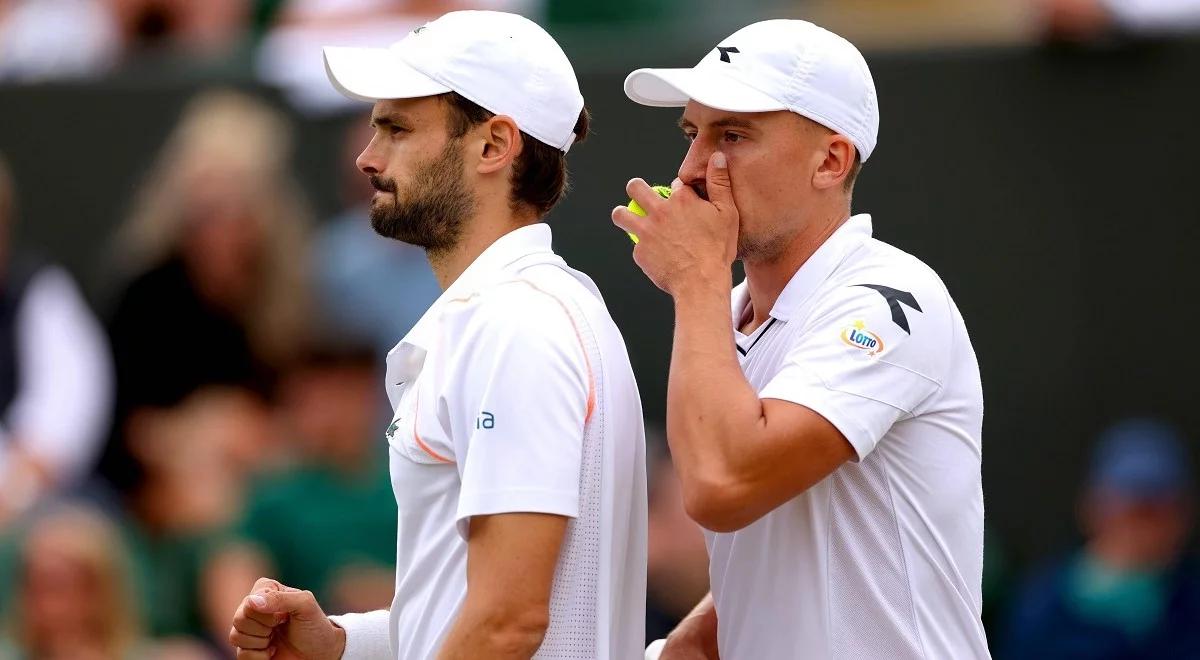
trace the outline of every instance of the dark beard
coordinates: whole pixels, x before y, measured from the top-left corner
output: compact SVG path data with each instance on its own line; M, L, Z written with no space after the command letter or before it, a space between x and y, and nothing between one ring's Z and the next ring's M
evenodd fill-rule
M374 175L370 177L372 185L378 190L396 195L391 204L379 200L371 205L370 216L372 227L382 236L422 247L433 253L448 251L457 244L467 219L475 212L475 199L464 183L464 161L461 151L461 140L451 139L438 157L419 165L403 198L397 194L396 181Z

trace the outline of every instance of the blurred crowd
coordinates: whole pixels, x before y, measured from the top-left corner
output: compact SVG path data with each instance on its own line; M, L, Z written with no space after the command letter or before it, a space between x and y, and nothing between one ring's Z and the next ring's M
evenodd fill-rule
M326 85L319 50L322 45L386 45L419 24L450 10L476 8L511 11L561 26L656 22L665 30L679 23L670 19L685 12L699 26L724 19L742 24L767 15L809 17L862 45L1027 40L1097 41L1116 35L1151 35L1200 29L1200 0L744 0L735 4L708 0L614 0L598 3L563 0L147 0L0 0L0 79L37 81L101 75L148 59L185 62L194 67L241 67L254 71L260 80L286 89L293 103L311 113L331 113L345 107L345 100Z
M20 194L0 159L0 659L224 658L229 615L257 577L267 574L314 592L331 613L385 607L391 600L395 506L379 436L388 418L380 376L383 355L439 293L421 251L374 235L366 218L367 182L349 163L364 139L362 116L349 121L345 134L341 213L316 224L289 170L291 139L286 116L251 95L221 90L204 92L188 105L154 161L110 247L112 282L106 303L93 312L64 268L5 239L20 216ZM985 590L988 624L997 658L1200 658L1200 573L1185 557L1195 511L1186 439L1165 421L1133 418L1099 437L1093 465L1080 497L1080 548L1020 581L1002 567L1003 549L989 543ZM663 434L648 432L650 527L647 638L664 636L707 590L707 555L701 532L684 511Z
M351 114L325 82L318 46L325 44L385 44L432 16L467 6L504 9L567 23L683 5L673 0L620 0L620 13L550 0L205 0L0 0L0 81L38 81L105 75L152 51L200 64L242 59L301 111L346 121L338 191L343 209L330 218L315 218L292 172L293 139L287 115L251 94L214 89L194 98L151 163L110 246L99 303L89 305L72 276L52 259L9 240L21 216L21 194L0 153L0 659L222 658L230 614L256 578L266 574L314 592L330 613L373 609L390 603L396 513L380 436L388 418L381 380L382 358L440 292L420 250L376 237L365 216L371 187L351 164L367 138L365 118ZM1200 573L1186 556L1195 515L1187 440L1168 421L1133 418L1097 437L1094 461L1079 498L1079 548L1022 578L998 561L1004 549L989 543L985 595L992 649L1000 658L1200 658ZM650 516L647 639L662 637L707 591L707 556L701 531L684 513L663 433L649 432ZM1200 0L1022 0L1040 35L1073 41L1200 27ZM986 22L990 0L845 1L838 10L847 21L867 10L947 13L953 5ZM787 2L819 14L831 3Z

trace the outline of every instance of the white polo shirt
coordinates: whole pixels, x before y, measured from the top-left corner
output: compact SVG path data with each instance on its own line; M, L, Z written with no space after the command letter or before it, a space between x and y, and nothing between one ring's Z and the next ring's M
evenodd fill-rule
M594 284L552 252L550 227L541 223L511 231L485 250L447 290L387 357L387 391L396 413L387 430L392 481L399 510L396 591L390 611L335 618L347 631L346 659L386 657L413 660L435 657L466 596L467 533L472 516L520 512L548 513L571 518L554 577L548 630L536 658L572 660L640 657L644 636L647 505L643 423L639 395L623 340Z
M737 352L744 372L761 397L791 401L814 410L835 425L853 445L858 458L747 527L732 533L707 533L721 657L760 660L811 659L966 660L990 657L980 619L984 513L981 484L982 393L977 362L962 317L937 274L913 256L872 238L870 216L858 214L841 226L795 274L774 305L769 320L748 336L736 333ZM735 329L748 317L750 298L744 283L733 290L732 310Z

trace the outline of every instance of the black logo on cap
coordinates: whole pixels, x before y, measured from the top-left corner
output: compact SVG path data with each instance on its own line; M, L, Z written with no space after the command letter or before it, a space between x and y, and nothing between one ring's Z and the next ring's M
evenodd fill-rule
M426 25L422 25L417 27L413 30L412 34L419 34L425 30L426 30L427 26Z
M728 47L718 46L717 49L720 53L720 60L727 63L731 63L730 53L740 53L739 49L735 47Z

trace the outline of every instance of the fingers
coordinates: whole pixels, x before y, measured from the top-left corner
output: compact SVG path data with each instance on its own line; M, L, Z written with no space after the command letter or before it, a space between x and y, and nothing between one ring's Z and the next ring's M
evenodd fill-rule
M270 650L248 650L239 648L236 653L237 660L270 660L274 652Z
M261 634L261 628L267 628L268 631L279 623L280 619L274 612L267 610L267 602L265 596L261 594L251 594L245 598L235 614L233 624L236 629L253 634Z
M715 151L709 159L706 172L705 187L709 201L722 210L733 207L733 200L731 182L726 155L720 151Z
M304 616L313 614L320 609L312 592L295 589L286 590L268 591L261 594L253 594L246 599L246 603L254 610L267 616L272 616L280 614Z
M263 636L246 634L235 629L230 632L228 639L231 645L239 649L250 650L266 650L270 644L270 634Z
M255 613L256 617L260 615L267 617L266 621L253 618L242 612L242 608L239 608L238 614L235 614L232 630L242 633L257 636L269 636L279 620L272 614L265 614Z
M644 233L647 226L646 219L634 213L625 206L618 206L612 210L611 217L614 225L628 232L640 236Z
M665 202L662 197L656 192L641 178L634 178L629 181L626 186L626 193L643 208L648 214Z

